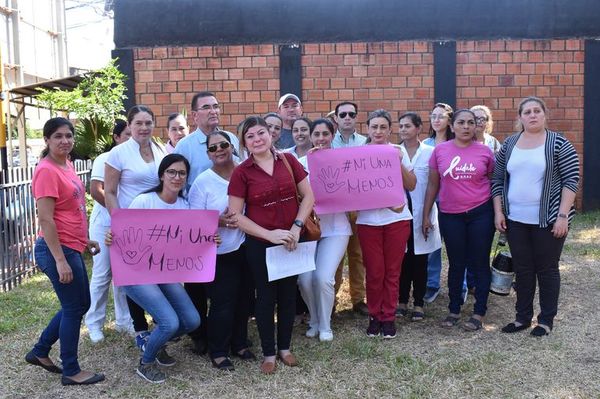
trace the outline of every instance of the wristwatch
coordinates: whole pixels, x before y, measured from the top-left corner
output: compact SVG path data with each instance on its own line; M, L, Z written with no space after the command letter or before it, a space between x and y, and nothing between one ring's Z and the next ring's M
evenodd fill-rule
M558 217L562 218L566 218L568 217L567 215L563 213L559 213L558 216Z
M304 223L301 220L297 219L295 220L294 220L293 224L299 227L300 228L304 227Z

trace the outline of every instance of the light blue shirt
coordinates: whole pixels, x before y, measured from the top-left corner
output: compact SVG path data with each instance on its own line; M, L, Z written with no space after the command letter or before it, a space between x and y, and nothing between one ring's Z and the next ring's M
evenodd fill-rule
M187 184L188 190L199 175L206 170L212 167L212 162L208 157L206 144L207 136L203 131L198 128L194 132L180 140L177 144L173 153L180 154L184 156L189 161L191 169L188 177ZM229 137L237 153L239 154L239 141L237 137L230 132L224 131ZM238 157L233 158L238 161Z
M358 146L366 144L367 139L364 135L359 134L355 131L349 138L348 142L344 141L343 137L339 131L337 131L334 136L332 143L332 148L341 148Z

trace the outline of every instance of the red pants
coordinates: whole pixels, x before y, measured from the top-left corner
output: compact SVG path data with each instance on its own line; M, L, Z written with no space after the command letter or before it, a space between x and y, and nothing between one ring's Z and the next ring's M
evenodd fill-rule
M410 221L401 221L382 226L357 225L358 234L364 263L366 271L366 285L367 303L370 316L380 321L395 321L395 313L399 290L399 280L401 272L401 267L407 243L410 233Z

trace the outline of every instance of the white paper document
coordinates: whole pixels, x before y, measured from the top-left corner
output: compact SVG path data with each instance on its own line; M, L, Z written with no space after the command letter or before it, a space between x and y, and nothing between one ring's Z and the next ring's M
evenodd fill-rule
M266 260L269 282L287 277L304 273L316 269L315 262L316 241L298 243L297 249L293 251L289 251L282 245L266 248Z

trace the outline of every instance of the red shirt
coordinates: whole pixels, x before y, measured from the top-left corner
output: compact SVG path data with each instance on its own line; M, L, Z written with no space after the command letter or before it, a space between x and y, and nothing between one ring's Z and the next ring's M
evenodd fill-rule
M40 161L35 170L32 182L32 189L35 199L49 197L55 199L54 219L60 244L80 252L84 251L87 245L87 223L85 203L85 189L82 182L76 174L71 162L67 162L68 166L67 170L61 168L48 159L44 158ZM39 236L43 238L43 233L40 228Z
M268 175L263 169L254 162L253 155L239 165L232 174L228 188L228 194L245 200L245 215L260 226L268 230L281 229L290 229L298 213L298 205L295 186L306 178L307 174L303 167L291 153L275 153L273 172L272 176ZM294 180L292 176L280 156L285 156L294 174Z

